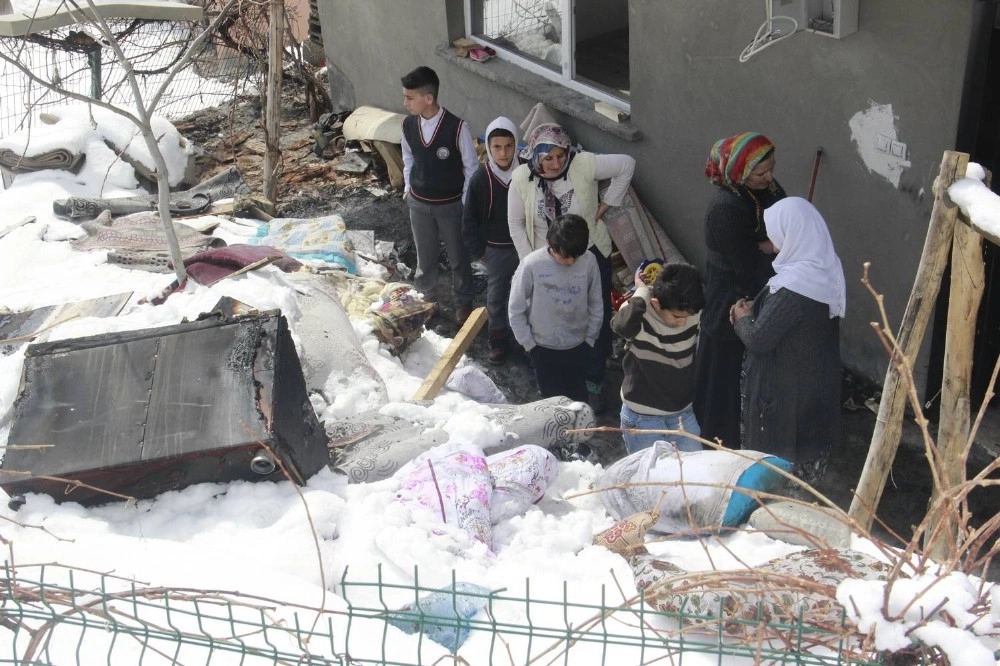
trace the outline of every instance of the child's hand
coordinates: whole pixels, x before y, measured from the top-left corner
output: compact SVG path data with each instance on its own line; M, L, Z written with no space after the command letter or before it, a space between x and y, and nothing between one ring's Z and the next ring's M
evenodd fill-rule
M636 286L643 285L648 285L647 277L643 269L641 268L636 271L634 277L634 281Z

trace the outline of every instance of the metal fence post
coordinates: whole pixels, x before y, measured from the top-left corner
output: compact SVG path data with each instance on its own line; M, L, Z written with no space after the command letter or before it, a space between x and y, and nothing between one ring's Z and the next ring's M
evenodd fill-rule
M100 100L102 93L102 65L101 58L102 52L100 48L87 51L87 57L91 75L91 97L96 100Z

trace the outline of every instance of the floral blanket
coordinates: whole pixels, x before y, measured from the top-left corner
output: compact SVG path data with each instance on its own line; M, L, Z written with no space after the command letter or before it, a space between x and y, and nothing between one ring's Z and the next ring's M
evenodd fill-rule
M486 457L480 448L466 444L444 444L427 451L405 465L393 476L400 481L398 500L407 507L415 518L434 520L463 529L475 540L485 544L492 552L492 525L521 514L542 498L548 485L557 476L557 460L551 453L539 446L527 445Z
M728 636L750 639L760 638L763 632L779 640L790 632L790 627L802 627L812 641L842 640L842 629L849 625L844 608L837 600L837 585L846 580L886 580L891 566L864 553L845 548L814 548L779 557L753 567L699 571L688 571L671 562L655 558L644 546L645 535L657 522L659 515L654 509L627 517L596 536L594 542L622 556L632 569L636 588L648 606L675 617L682 627L703 629L715 633L718 628Z

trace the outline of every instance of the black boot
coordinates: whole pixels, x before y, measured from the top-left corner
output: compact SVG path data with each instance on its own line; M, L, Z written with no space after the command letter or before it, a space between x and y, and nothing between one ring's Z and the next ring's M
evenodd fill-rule
M494 365L500 365L504 363L507 357L509 350L509 342L506 329L490 330L488 334L488 343L489 347L488 362Z

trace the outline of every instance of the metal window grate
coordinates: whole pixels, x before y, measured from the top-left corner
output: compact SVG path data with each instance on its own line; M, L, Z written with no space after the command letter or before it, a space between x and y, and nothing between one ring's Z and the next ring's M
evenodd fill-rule
M472 6L474 31L481 36L503 47L520 53L538 61L559 67L561 62L562 54L560 46L561 21L558 3L547 0L472 0Z

